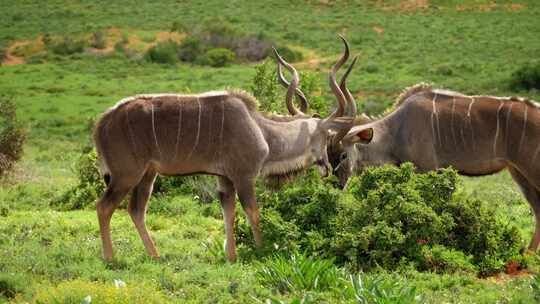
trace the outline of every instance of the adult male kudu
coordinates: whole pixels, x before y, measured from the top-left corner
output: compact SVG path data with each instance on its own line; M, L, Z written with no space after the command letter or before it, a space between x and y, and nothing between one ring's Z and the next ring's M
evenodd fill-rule
M493 174L507 168L515 182L520 186L535 215L536 227L528 249L535 253L540 243L540 171L537 162L540 158L540 116L539 105L532 101L516 97L470 96L452 91L436 89L426 84L418 84L404 91L397 99L394 110L377 119L361 116L356 119L355 124L341 142L329 148L329 158L334 165L335 174L339 177L341 186L345 186L348 179L354 172L358 174L367 166L375 166L383 164L399 164L403 162L413 162L420 172L452 166L462 175L477 176Z
M255 194L255 179L259 176L269 177L284 175L304 169L314 164L318 166L323 176L328 175L330 168L326 150L327 142L331 132L346 133L352 126L353 117L343 117L346 100L335 80L335 74L348 58L348 44L342 37L346 47L345 53L330 71L330 86L338 99L338 108L326 119L309 117L293 105L294 94L305 96L298 88L299 78L297 71L274 50L278 62L291 72L292 78L286 94L287 107L294 116L288 117L268 115L258 112L256 99L245 92L237 90L214 91L195 95L164 94L154 95L140 95L123 99L102 115L95 128L94 139L100 162L100 168L107 185L106 191L96 204L105 261L113 258L110 228L111 216L123 197L131 192L128 211L149 255L153 257L159 256L145 225L145 213L156 175L179 175L202 174L214 175L218 177L220 199L225 223L226 241L225 250L229 261L236 261L235 241L233 231L235 208L235 198L237 193L251 227L256 244L261 247L262 239L259 229L259 214Z

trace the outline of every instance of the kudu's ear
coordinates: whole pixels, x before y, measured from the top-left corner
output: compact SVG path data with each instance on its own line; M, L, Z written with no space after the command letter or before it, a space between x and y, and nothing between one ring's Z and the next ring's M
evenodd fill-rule
M344 145L349 145L359 143L365 144L369 144L372 141L373 137L373 128L369 127L367 128L357 128L352 130L344 137L342 141Z

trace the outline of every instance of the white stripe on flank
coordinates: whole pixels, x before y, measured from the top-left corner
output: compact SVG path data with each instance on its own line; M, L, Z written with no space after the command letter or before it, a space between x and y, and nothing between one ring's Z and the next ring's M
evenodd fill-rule
M198 106L198 124L195 142L193 147L191 151L187 157L189 160L196 149L198 145L199 141L200 132L201 122L201 114L202 116L201 106L200 102L199 97L196 97L197 102Z
M471 101L468 108L468 112L467 115L470 127L471 132L472 150L475 151L476 151L476 143L474 133L474 128L472 122L471 110L473 105L475 102L475 98L473 97L471 97Z
M436 107L436 100L438 95L435 93L433 98L432 101L433 108L432 117L432 125L433 123L433 115L435 116L437 127L437 140L439 144L439 146L442 146L440 132L439 119Z
M453 96L452 99L452 105L451 122L451 128L454 144L457 148L457 143L454 126L455 107L455 101L456 103L455 96Z
M508 154L508 141L509 135L508 137L509 129L510 117L512 109L514 102L510 101L510 106L508 111L507 112L506 122L505 129L506 127L505 134L505 148Z
M177 97L178 102L179 106L178 117L178 121L177 136L175 146L175 151L174 155L173 160L176 160L178 152L178 148L180 140L181 134L182 119L183 109L183 100Z
M523 122L522 133L518 148L518 155L520 151L523 143L523 141L525 137L526 130L527 118L528 106L527 104L523 104L525 105L524 118Z
M467 117L470 118L471 116L471 110L473 105L475 101L475 98L473 97L471 97L471 101L468 108Z
M501 110L504 105L504 102L500 102L500 106L498 108L496 116L497 116L497 126L494 140L493 147L493 155L495 158L496 154L496 150L498 137L499 133L500 123L499 115Z
M155 126L155 118L154 105L151 101L151 111L152 129L154 138L156 146L157 149L160 157L160 161L162 158L162 154L158 143L156 131Z
M132 130L129 118L129 110L126 109L125 114L126 112L126 119L128 127L128 131L130 138L130 142L131 140L133 154L135 157L136 161L138 161L137 157L138 157L135 140L134 137L133 130Z

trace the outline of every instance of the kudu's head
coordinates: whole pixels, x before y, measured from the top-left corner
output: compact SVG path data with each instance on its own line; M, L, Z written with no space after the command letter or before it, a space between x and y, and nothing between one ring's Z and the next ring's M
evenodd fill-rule
M343 76L340 82L339 89L347 102L348 108L347 116L355 117L350 128L333 134L330 139L327 148L327 153L329 161L333 169L333 174L338 178L340 187L343 188L346 186L348 180L356 170L364 150L373 138L373 128L366 126L370 119L365 114L355 118L357 111L356 103L353 96L346 86L346 80L358 57L355 57L353 61Z
M338 141L346 135L353 125L354 119L356 112L356 107L349 110L345 117L347 99L350 94L346 87L346 80L356 61L356 57L341 80L341 88L336 81L336 73L347 60L349 57L349 47L347 41L340 35L345 47L344 53L332 68L329 74L329 84L334 94L337 98L338 106L334 112L324 119L317 114L311 116L306 114L308 107L308 101L303 92L298 88L299 80L299 75L295 68L284 60L274 48L274 52L278 61L278 78L281 84L287 87L286 102L289 113L293 116L306 121L306 124L310 130L309 135L310 159L312 163L317 165L320 173L323 177L327 177L332 169L327 152L327 147L334 141ZM290 83L283 77L281 66L286 68L292 73L292 79ZM293 103L294 94L298 97L301 102L300 110Z

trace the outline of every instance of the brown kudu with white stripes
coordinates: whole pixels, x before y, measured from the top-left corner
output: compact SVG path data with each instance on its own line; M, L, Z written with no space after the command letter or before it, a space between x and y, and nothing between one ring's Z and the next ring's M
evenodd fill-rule
M294 116L280 117L263 114L257 111L257 102L254 97L242 91L229 90L193 95L168 94L135 96L123 100L103 114L94 131L94 139L100 162L101 171L107 183L106 191L96 205L105 260L111 260L113 256L110 228L111 216L123 197L131 192L128 211L150 256L158 258L158 253L145 225L145 213L156 175L180 175L205 174L218 176L219 195L222 206L225 225L226 239L225 250L229 261L236 260L235 240L233 232L236 193L239 198L252 229L257 247L261 245L262 239L259 229L259 214L255 194L255 179L259 176L270 177L284 175L307 168L314 164L318 165L323 176L329 175L330 166L326 152L327 140L332 132L347 131L352 127L353 117L344 117L345 99L335 80L335 74L348 58L348 49L345 39L346 51L330 72L330 85L338 100L340 106L327 118L311 118L293 105L294 93L304 95L298 90L299 78L297 71L274 51L278 62L291 72L292 80L288 88L286 97L287 107Z
M540 107L531 101L515 97L469 96L452 91L432 89L429 85L419 84L403 92L396 102L395 110L379 119L371 119L364 116L357 118L355 125L339 144L329 147L329 158L335 169L334 173L339 177L341 186L345 186L348 179L353 173L359 174L367 166L375 166L389 163L396 164L411 162L415 164L419 172L452 166L461 174L472 176L490 175L507 168L533 209L536 221L536 228L528 249L536 253L540 240L540 164Z

